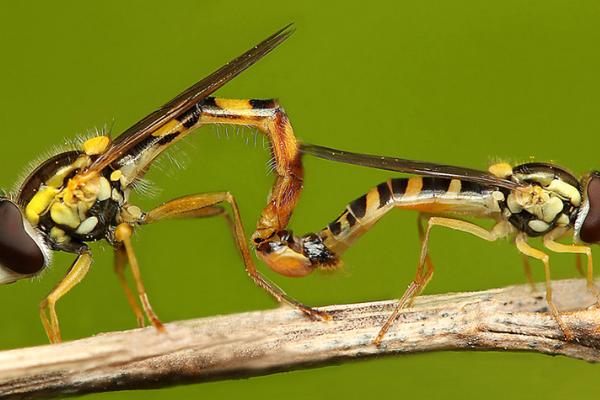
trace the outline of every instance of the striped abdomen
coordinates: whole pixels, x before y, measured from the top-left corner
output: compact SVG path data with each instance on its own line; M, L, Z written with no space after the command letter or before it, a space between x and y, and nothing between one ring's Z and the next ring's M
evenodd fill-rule
M482 217L491 216L500 212L499 202L503 200L504 195L493 188L474 183L456 179L423 177L418 177L391 179L373 188L365 194L347 205L346 209L341 215L318 234L322 239L326 247L337 254L343 251L372 226L386 213L394 208L409 209L434 214L459 214Z

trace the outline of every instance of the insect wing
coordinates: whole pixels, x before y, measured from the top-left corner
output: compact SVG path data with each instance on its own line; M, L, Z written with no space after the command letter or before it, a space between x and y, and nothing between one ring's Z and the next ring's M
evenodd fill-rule
M524 185L505 179L499 178L488 172L472 169L441 164L410 160L392 157L355 153L334 149L316 145L303 143L300 150L305 154L309 154L316 157L333 161L398 172L426 176L450 178L473 182L485 185L507 188L513 190L521 187Z
M293 32L291 23L275 33L254 47L195 84L161 107L141 120L117 137L106 152L96 159L88 169L88 172L98 171L103 169L117 159L126 154L132 148L141 142L159 128L191 107L200 102L266 55L289 37Z

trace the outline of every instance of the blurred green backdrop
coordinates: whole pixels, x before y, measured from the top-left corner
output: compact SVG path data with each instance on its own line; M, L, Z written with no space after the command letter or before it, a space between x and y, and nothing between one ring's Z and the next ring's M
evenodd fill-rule
M2 126L0 186L9 188L27 163L51 147L114 120L118 133L183 89L287 23L296 22L297 32L287 43L220 91L220 96L265 98L278 97L291 116L297 135L303 140L342 148L483 168L491 161L553 160L580 173L599 166L597 154L600 100L599 5L593 1L436 1L420 2L374 1L362 3L310 1L172 1L164 2L135 1L3 3L0 18L0 43L3 54L0 64L0 119ZM475 353L469 352L403 356L244 380L212 383L144 392L147 399L174 398L363 398L379 396L436 398L531 398L531 392L544 399L590 398L600 390L600 368L580 361L523 353ZM222 219L158 224L139 231L136 244L149 293L156 311L166 321L274 307L273 302L247 278ZM204 127L181 147L188 168L177 170L166 160L147 175L162 191L154 197L138 199L145 208L176 196L201 191L229 190L237 195L248 231L252 230L273 178L267 174L268 153L250 135ZM346 267L337 274L312 276L299 281L270 275L295 297L312 305L385 299L399 296L412 277L418 254L414 214L393 212L346 254ZM426 293L483 289L524 282L520 258L508 243L487 244L469 236L440 230L434 234L431 251L439 269ZM60 302L58 308L65 339L74 339L100 332L134 327L134 320L112 270L110 250L96 244L96 262L87 279ZM298 233L317 230L339 214L346 203L388 177L386 173L307 159L306 188L291 225ZM0 349L47 343L37 315L37 304L60 278L73 257L57 253L54 266L39 279L0 288ZM554 256L554 277L572 277L574 270L572 257ZM89 396L100 399L132 398L131 392Z

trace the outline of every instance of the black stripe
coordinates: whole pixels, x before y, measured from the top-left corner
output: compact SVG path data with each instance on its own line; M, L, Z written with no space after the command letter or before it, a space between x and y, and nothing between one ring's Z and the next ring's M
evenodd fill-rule
M448 191L451 180L449 179L443 178L427 177L423 177L422 180L423 184L422 185L422 191L440 192L444 192Z
M329 230L333 233L332 234L336 236L340 234L341 232L341 222L339 221L335 221L337 222L330 223L328 226Z
M275 101L272 99L263 100L259 99L250 99L249 102L253 109L271 109L275 107Z
M165 145L169 143L174 140L178 135L179 137L180 132L175 132L171 134L165 135L159 138L156 143L159 145Z
M367 196L366 194L355 200L349 204L350 209L354 215L356 217L360 219L361 218L366 214Z
M200 104L200 108L204 106L219 108L216 103L215 98L216 97L208 97Z
M389 187L386 181L382 183L377 186L377 190L379 195L379 208L383 207L389 203L392 195Z
M401 197L405 193L408 183L408 179L406 178L397 178L391 180L392 186L392 190L393 194L397 197Z
M357 221L355 217L352 214L348 212L347 214L346 212L346 219L350 228L354 226L355 225Z
M483 186L477 183L466 181L461 180L461 193L473 192L474 193L480 194L483 190Z
M201 114L201 108L196 105L194 105L192 109L178 117L177 120L181 123L182 123L185 128L188 129L195 125L197 122Z

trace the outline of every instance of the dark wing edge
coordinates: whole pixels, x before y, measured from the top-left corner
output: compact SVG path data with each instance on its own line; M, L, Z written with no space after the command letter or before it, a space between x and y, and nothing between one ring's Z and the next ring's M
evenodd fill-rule
M473 182L485 185L505 188L511 190L524 187L519 183L497 177L489 172L466 168L427 162L410 160L393 157L382 156L348 152L312 144L302 143L300 147L302 153L311 155L322 159L373 168L397 172L426 176L450 178Z
M252 48L193 85L173 99L126 130L113 141L110 148L90 165L87 171L101 170L116 159L126 154L128 150L142 141L157 129L195 104L200 102L262 58L286 40L295 30L292 24L288 24Z

